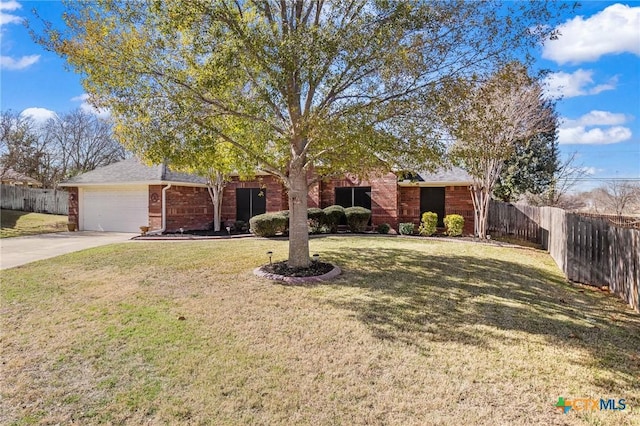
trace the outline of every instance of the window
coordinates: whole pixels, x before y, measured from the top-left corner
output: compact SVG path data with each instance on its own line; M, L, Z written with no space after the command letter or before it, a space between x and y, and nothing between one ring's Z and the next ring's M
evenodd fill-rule
M236 220L241 220L248 223L250 218L256 215L266 213L266 190L259 188L236 188Z
M345 208L357 206L371 210L371 187L339 187L335 189L335 204L339 205ZM346 225L346 220L344 217L339 225ZM369 225L371 225L371 218L369 221Z
M340 187L335 189L335 204L339 205L346 208L349 207L358 206L371 209L371 187Z

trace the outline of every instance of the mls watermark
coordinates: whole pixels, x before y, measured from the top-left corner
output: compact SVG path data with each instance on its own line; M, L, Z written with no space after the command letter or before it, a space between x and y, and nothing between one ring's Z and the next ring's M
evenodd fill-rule
M577 412L588 411L624 411L628 406L625 399L607 399L603 398L599 399L587 398L582 398L566 399L563 397L559 397L555 407L560 410L565 414L572 410Z

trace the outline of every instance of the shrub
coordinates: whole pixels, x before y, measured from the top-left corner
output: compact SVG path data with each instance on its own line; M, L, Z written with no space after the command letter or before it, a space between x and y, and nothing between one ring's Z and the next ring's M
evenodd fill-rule
M361 207L354 206L344 209L345 214L347 223L351 232L355 233L360 232L364 232L370 219L371 215L371 210Z
M324 224L326 216L324 210L319 208L309 208L308 211L308 218L311 220L315 220L319 222L320 224Z
M390 230L390 225L386 223L381 223L383 224L378 225L377 230L378 233L383 234L388 234Z
M288 226L288 218L284 215L280 213L266 213L252 217L249 222L251 230L255 235L263 237L270 237L275 236L278 232L284 233Z
M342 206L336 205L332 205L324 209L326 225L329 227L331 233L336 233L339 225L341 221L345 216L345 210Z
M452 214L445 216L444 221L447 231L446 230L447 235L452 236L458 236L462 235L463 230L464 226L464 220L463 216L456 214Z
M433 235L436 231L438 219L437 214L433 212L426 212L422 214L421 221L419 228L419 234L423 236L429 236Z
M310 233L320 233L326 228L325 224L326 220L326 216L323 210L319 208L308 208L308 221L309 229Z
M232 228L234 230L237 232L243 232L247 230L247 225L244 221L240 220L236 220Z
M399 226L399 233L402 235L412 235L414 230L414 223L410 222L406 223L400 223Z

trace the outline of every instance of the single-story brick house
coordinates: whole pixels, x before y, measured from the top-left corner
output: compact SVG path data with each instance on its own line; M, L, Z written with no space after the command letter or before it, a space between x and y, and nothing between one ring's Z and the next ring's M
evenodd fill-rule
M60 185L69 190L69 221L77 224L80 230L139 232L139 227L148 225L151 230L162 230L173 232L179 229L208 229L213 221L213 207L203 177L173 172L164 165L147 166L132 158L88 172L70 179ZM417 173L409 180L400 180L397 175L390 173L363 180L349 174L343 178L320 181L309 190L308 207L325 207L335 204L345 206L362 206L372 210L372 226L387 222L396 230L400 222L413 222L417 225L423 211L437 212L441 222L444 215L455 213L465 216L465 233L473 233L473 206L469 189L471 178L462 169L454 169L431 173ZM288 198L284 187L278 179L269 175L258 175L253 181L241 181L236 177L225 187L221 217L223 221L247 221L252 215L288 209Z

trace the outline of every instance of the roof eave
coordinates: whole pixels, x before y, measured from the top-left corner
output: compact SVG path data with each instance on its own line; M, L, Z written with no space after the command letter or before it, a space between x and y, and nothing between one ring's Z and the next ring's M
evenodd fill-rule
M84 182L80 183L76 182L70 182L60 183L58 187L95 187L118 186L135 186L148 185L146 186L155 185L170 185L192 187L207 187L205 183L186 182L174 181L142 181L112 182Z
M397 186L404 187L434 187L457 186L471 186L473 182L469 181L400 181Z

